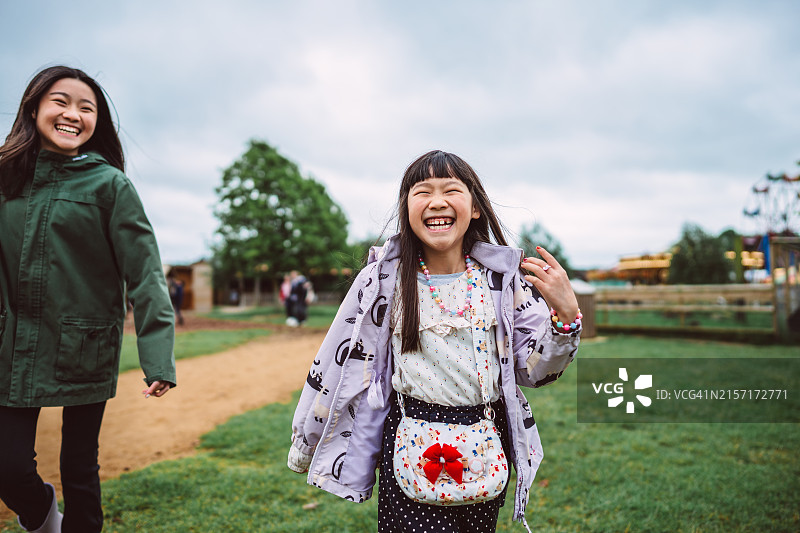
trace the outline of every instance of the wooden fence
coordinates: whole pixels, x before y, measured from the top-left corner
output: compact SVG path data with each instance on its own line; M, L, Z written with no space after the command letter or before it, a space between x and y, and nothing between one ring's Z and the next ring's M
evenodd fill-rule
M760 327L752 329L763 335L773 335L775 331L775 292L772 284L732 284L728 285L674 285L611 287L598 287L595 296L596 325L601 330L653 330L727 332L751 329L733 322L727 327L717 327L696 317L731 316L741 320L749 313L772 315L766 320L762 319ZM661 324L638 324L633 320L626 324L614 323L613 316L635 317L645 312L655 312L672 319Z

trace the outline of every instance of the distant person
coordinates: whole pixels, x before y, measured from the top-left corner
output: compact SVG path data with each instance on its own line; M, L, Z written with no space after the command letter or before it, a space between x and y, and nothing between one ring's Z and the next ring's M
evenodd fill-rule
M184 297L184 282L171 275L168 280L168 284L170 300L179 325L183 325L184 321L181 310Z
M289 316L286 322L291 326L298 326L303 324L307 318L307 307L308 305L307 298L310 282L301 274L297 270L290 272L290 278L291 284L288 298L289 302Z
M305 300L308 307L313 303L317 301L317 296L314 289L311 281L309 280L306 285L306 295Z
M139 359L147 385L143 397L163 396L177 381L173 354L174 319L156 240L136 191L124 172L124 156L102 87L82 71L58 65L38 72L27 86L10 133L0 151L0 337L0 499L18 515L18 523L27 531L96 533L103 529L98 458L98 437L107 400L115 395L127 294L133 304ZM35 459L35 436L41 407L64 406L60 462L65 514L59 513L55 488L40 478Z
M397 207L399 233L371 250L368 263L360 272L344 300L311 367L293 418L288 467L297 472L308 472L308 483L356 503L371 496L378 468L378 531L493 532L509 486L503 480L512 463L517 475L512 518L524 522L529 492L542 456L538 430L531 408L518 386L540 387L556 380L574 359L582 329L578 304L564 269L550 253L537 246L542 259L524 256L522 250L507 246L500 222L477 174L462 158L442 151L431 151L409 165L402 179ZM412 431L432 422L429 431ZM487 431L470 430L480 423Z
M290 301L289 297L291 290L291 278L289 274L285 274L281 283L279 293L279 298L281 303L284 307L285 313L287 318L292 315L290 307Z

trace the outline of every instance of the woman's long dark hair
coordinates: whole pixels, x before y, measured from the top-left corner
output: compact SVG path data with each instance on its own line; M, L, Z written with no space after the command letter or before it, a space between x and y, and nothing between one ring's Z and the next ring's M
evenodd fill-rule
M400 248L400 300L403 316L401 338L401 351L405 353L421 349L419 334L419 309L417 293L417 255L421 248L421 243L411 228L408 211L408 199L411 188L418 183L432 177L444 178L449 177L458 179L466 185L472 197L473 202L480 212L480 217L471 221L464 238L463 247L468 252L477 241L490 242L492 236L497 244L507 245L502 225L495 213L490 201L476 172L461 158L451 153L435 150L421 156L409 165L405 172L401 183L398 204L398 217Z
M97 82L81 70L63 66L54 66L45 69L36 74L26 88L13 126L4 144L0 148L0 191L7 197L15 197L21 193L26 182L32 178L38 153L40 149L40 141L34 116L41 99L55 82L64 78L73 78L86 83L92 90L97 101L97 119L94 134L81 148L81 152L90 151L98 152L112 165L120 170L124 171L124 153L103 90Z

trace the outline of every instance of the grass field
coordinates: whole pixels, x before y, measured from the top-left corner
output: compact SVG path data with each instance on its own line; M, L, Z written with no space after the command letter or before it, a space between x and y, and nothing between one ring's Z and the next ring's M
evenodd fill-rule
M241 310L228 308L226 311L221 308L216 308L210 313L203 315L211 318L218 319L257 322L262 322L266 324L284 324L286 319L285 311L282 306L274 305L272 306L267 306L244 308ZM319 304L308 306L308 317L305 327L328 327L333 320L338 309L339 305Z
M751 328L769 330L773 330L773 317L771 313L721 311L713 313L709 312L685 312L682 325L680 313L649 310L615 310L613 311L597 311L596 320L597 325L613 325L663 327L679 327L694 326L716 328Z
M575 368L570 368L556 384L529 393L545 447L545 459L536 480L526 515L533 531L576 532L787 532L800 530L800 425L791 424L576 424ZM103 484L107 532L206 532L211 531L272 532L364 532L376 530L376 497L363 504L352 504L307 485L305 477L290 472L285 465L294 403L273 405L235 417L203 437L199 456L160 463ZM582 345L579 357L795 357L797 348L618 336ZM511 500L502 510L498 532L525 531L520 525L510 523Z
M218 353L257 338L269 335L270 331L266 329L243 329L239 330L209 331L195 331L176 334L174 352L176 360L203 355ZM136 346L136 335L123 335L120 363L120 373L139 368L138 352Z

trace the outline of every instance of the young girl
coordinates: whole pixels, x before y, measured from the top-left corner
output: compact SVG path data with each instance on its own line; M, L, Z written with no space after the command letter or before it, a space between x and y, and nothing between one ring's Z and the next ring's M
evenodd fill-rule
M17 514L19 523L26 531L91 533L101 531L103 522L98 466L98 436L106 401L115 394L127 295L133 305L140 362L146 377L145 397L164 395L176 382L173 353L174 318L155 238L132 184L123 173L123 153L102 88L81 70L58 66L39 71L27 87L11 131L0 151L0 388L0 499ZM60 463L64 502L63 524L54 488L37 475L34 447L38 414L42 406L64 406Z
M435 532L494 531L506 492L487 502L455 506L430 505L413 501L402 493L392 470L395 435L401 416L397 395L402 394L407 415L418 419L470 425L482 418L484 411L473 343L473 326L487 329L486 346L490 356L488 388L503 448L517 472L513 519L525 522L524 511L535 472L543 456L533 413L517 385L540 387L557 379L576 354L581 329L578 305L565 271L545 249L537 248L544 259L524 258L521 250L507 247L503 231L477 175L467 163L453 154L433 150L414 161L404 173L398 205L399 233L371 251L367 266L360 272L340 308L312 366L295 414L288 466L296 472L308 472L308 483L344 498L361 503L372 496L376 466L379 470L378 531L383 532ZM548 303L559 319L552 321Z

